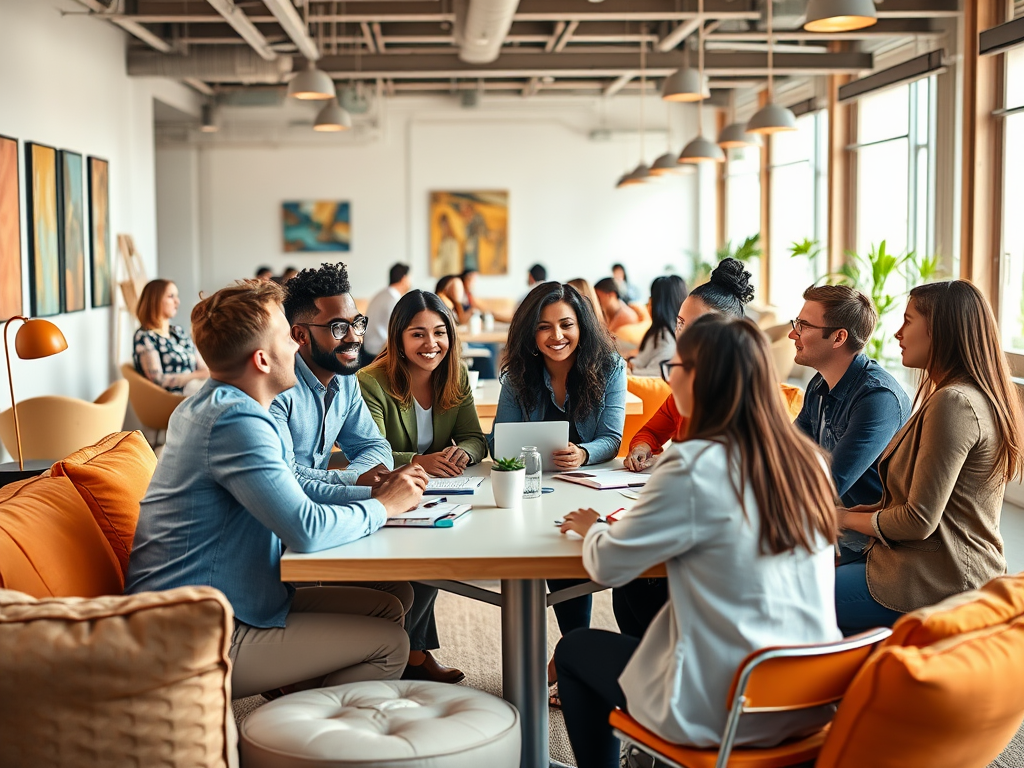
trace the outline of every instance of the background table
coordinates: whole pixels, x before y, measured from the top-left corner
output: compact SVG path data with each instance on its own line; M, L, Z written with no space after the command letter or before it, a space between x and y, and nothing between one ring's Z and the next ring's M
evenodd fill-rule
M473 390L474 399L478 415L481 419L488 418L494 418L501 389L501 386L497 379L480 379L478 386ZM625 409L626 415L639 415L643 413L643 402L637 395L627 391Z
M548 768L548 736L546 606L597 589L592 584L547 595L545 578L589 578L582 564L582 539L561 534L553 522L571 510L590 506L603 515L634 503L615 491L598 491L545 476L544 484L556 491L533 500L523 500L521 510L496 509L489 481L490 462L467 469L467 474L488 477L473 496L451 497L473 505L473 510L448 529L383 528L375 534L343 546L308 554L286 552L281 563L281 578L286 581L352 581L405 580L428 581L452 592L501 606L503 696L518 708L522 719L523 749L521 765L525 768ZM502 582L500 595L459 581L497 579ZM648 571L645 576L664 576L663 566ZM622 466L618 460L602 467Z

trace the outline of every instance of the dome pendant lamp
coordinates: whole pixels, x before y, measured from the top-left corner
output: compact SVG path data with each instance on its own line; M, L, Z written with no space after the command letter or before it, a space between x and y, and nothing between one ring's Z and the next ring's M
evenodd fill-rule
M767 0L767 40L768 50L767 54L768 72L767 86L768 96L768 103L751 118L746 127L747 133L768 134L785 131L792 131L797 129L795 116L790 109L773 104L773 31L772 0Z
M684 147L678 159L678 163L725 162L725 155L720 146L703 137L703 99L698 104L698 136ZM703 10L703 0L699 0L698 7L698 15L700 19L700 25L698 29L698 70L703 81L704 58L703 37L704 33Z
M756 134L746 132L746 123L732 122L724 127L718 137L717 144L724 150L749 146L761 147L761 137ZM730 99L732 118L735 121L735 96L733 95Z
M301 100L324 100L336 98L336 88L331 77L315 66L314 62L309 61L306 68L294 77L288 85L287 95Z
M808 0L804 30L812 32L839 32L852 31L868 27L877 23L877 13L873 0Z
M345 110L341 108L336 98L326 103L317 115L314 125L314 130L320 132L340 132L351 128L352 124L351 115Z

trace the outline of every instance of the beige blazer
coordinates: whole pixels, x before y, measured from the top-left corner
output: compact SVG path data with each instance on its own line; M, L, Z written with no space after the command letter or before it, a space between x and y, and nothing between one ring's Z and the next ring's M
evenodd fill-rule
M991 476L997 453L998 435L991 407L981 392L969 383L957 383L942 388L931 395L892 440L879 460L879 472L883 488L882 508L872 516L878 542L869 550L866 571L868 588L874 600L891 609L906 612L935 603L951 595L974 589L1006 571L1003 544L998 528L1005 486L1001 473Z

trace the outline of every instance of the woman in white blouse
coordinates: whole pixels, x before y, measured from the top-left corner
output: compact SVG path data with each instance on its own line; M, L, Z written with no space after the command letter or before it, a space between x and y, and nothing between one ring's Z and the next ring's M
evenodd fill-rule
M680 335L675 356L665 364L678 410L690 419L687 434L665 451L632 511L612 527L600 521L595 510L569 512L561 529L584 535L584 564L593 581L620 587L661 562L666 564L670 598L641 640L601 630L580 629L564 637L556 648L555 659L567 730L580 768L612 768L618 765L618 746L607 720L616 705L668 741L699 747L717 746L725 725L727 692L735 669L747 654L765 646L828 642L842 638L835 621L833 545L837 534L833 492L824 461L816 446L793 428L780 400L769 348L762 333L751 321L714 314L699 318ZM752 714L742 718L737 744L768 746L819 727L831 713L814 710L795 713Z

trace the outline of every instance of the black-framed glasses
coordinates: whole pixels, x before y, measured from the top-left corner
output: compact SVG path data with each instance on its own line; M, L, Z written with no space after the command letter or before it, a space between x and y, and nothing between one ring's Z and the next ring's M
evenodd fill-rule
M836 331L841 329L841 327L831 327L814 325L798 318L794 320L790 320L790 324L792 328L800 337L805 329L819 330L824 331L826 336Z
M686 365L681 362L676 363L669 361L660 361L660 370L663 380L668 384L672 368L678 367L682 368Z
M300 323L307 326L329 328L334 339L340 340L346 337L350 327L356 336L361 336L365 335L368 324L368 317L358 314L352 321L340 320L327 324Z

